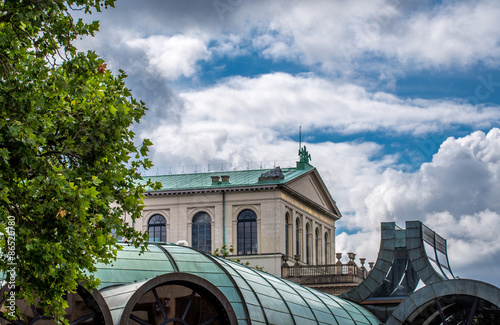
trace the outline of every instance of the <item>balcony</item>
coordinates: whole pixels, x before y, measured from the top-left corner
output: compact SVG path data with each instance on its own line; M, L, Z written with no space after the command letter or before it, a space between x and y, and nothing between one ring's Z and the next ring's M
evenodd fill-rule
M340 261L342 254L337 252L336 256L338 260L336 264L318 265L309 265L301 263L299 255L295 255L293 259L283 255L283 263L281 267L281 274L283 278L299 284L314 288L327 293L338 295L348 291L363 281L367 276L373 267L373 263L369 262L370 270L367 270L364 265L366 259L362 258L359 259L361 267L355 263L355 253L348 253L349 260L346 264Z

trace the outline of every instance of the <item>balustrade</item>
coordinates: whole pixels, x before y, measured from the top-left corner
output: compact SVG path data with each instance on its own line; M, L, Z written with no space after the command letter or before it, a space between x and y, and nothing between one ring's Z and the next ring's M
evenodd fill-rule
M338 260L336 264L320 265L309 265L300 263L300 256L294 256L294 261L290 259L290 262L294 263L293 266L288 264L289 258L287 257L283 257L282 273L282 277L288 279L294 278L315 277L334 277L335 280L339 282L355 282L364 280L369 272L364 266L366 259L360 258L361 268L354 261L355 253L349 253L349 259L348 263L342 263L340 260L341 254L337 252L336 256ZM371 269L373 264L374 263L369 263Z

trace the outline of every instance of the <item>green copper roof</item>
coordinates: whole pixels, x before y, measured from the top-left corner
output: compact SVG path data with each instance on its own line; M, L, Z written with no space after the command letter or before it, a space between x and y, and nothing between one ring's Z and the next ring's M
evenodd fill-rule
M273 171L273 169L246 170L236 171L224 171L204 173L185 174L150 176L144 177L144 184L149 178L154 182L159 182L162 184L161 191L176 190L186 190L218 188L240 187L279 184L283 184L308 172L315 168L310 165L305 163L299 163L299 168L282 168L283 179L274 178L270 177L266 180L259 180L264 173ZM214 184L211 176L229 176L229 182L224 182L220 181Z
M128 298L142 286L147 278L167 273L191 274L204 279L217 287L229 301L234 311L239 324L380 324L379 320L363 307L352 302L309 288L282 279L250 268L232 261L215 257L188 247L177 246L172 244L156 244L149 246L149 250L139 256L139 249L128 246L118 253L118 258L113 266L98 265L96 275L102 282L99 289L110 307L115 323L121 318Z

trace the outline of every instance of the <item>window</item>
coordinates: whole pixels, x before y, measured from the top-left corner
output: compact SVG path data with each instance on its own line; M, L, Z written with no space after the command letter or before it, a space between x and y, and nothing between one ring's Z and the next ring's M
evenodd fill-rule
M257 217L254 211L247 209L241 212L238 216L237 231L237 240L238 254L241 255L258 254L257 243Z
M300 240L301 234L300 221L298 217L296 220L296 255L300 255Z
M310 229L310 225L308 224L306 224L306 263L309 264L310 264L310 252L311 244L310 246L311 234L312 236Z
M211 217L205 212L199 212L195 214L192 220L192 247L201 251L210 252L212 248L211 247Z
M329 264L330 261L329 256L329 240L328 233L325 233L325 246L324 250L325 256L325 264Z
M118 241L122 241L123 240L122 236L117 236L116 231L116 230L114 227L112 230L111 228L112 236L115 236L113 237L117 238Z
M156 214L151 217L148 222L149 243L150 242L166 242L166 220L162 215Z
M291 226L290 222L289 213L287 212L285 216L285 254L286 256L290 256L290 244Z
M319 258L320 260L320 243L319 228L316 228L315 233L315 251L316 255L315 261L316 259L316 265L319 265L320 263Z

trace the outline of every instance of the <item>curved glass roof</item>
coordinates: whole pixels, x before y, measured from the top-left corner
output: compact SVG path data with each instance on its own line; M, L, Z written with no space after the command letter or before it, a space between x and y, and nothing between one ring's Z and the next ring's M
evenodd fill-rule
M104 292L111 290L115 292L120 291L120 286L127 287L132 283L139 285L142 281L167 273L180 272L192 274L207 280L218 288L226 297L233 308L239 323L266 324L380 324L379 320L363 307L338 297L320 292L247 267L238 263L225 259L215 257L188 247L178 246L171 244L156 244L150 243L148 251L139 255L140 250L130 246L124 246L122 251L118 251L118 259L111 265L97 265L96 277L101 279L100 290ZM113 301L108 301L109 306L113 309Z

